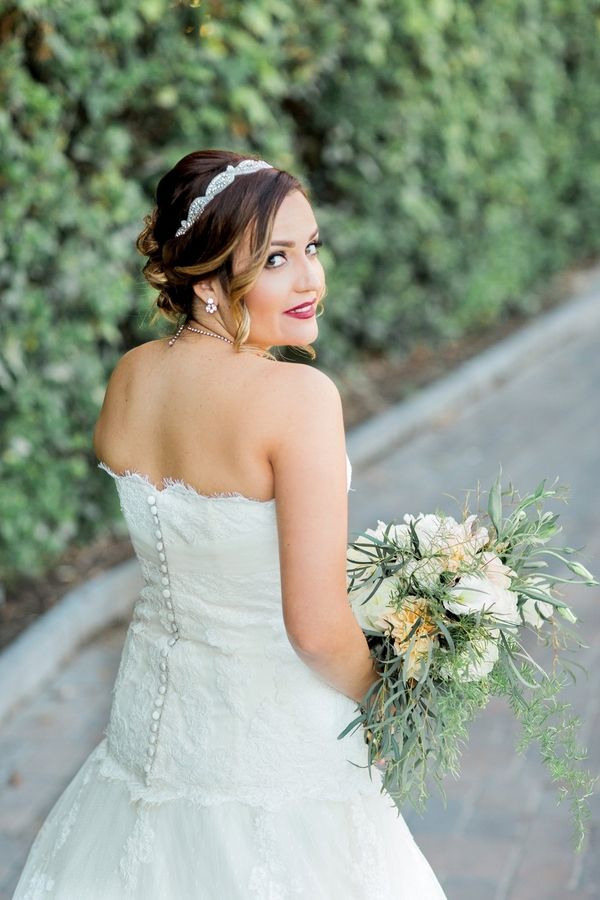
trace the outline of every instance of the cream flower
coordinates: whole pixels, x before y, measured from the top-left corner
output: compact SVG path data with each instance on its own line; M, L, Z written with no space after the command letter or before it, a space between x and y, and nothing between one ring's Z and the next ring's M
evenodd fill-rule
M384 630L376 624L380 619L382 615L395 610L395 602L397 579L392 576L383 580L371 598L365 603L365 599L373 588L373 584L351 591L349 595L350 603L354 614L361 628L369 630Z
M359 536L354 543L358 549L352 556L348 567L361 566L361 571L356 580L360 582L369 578L374 575L378 567L377 559L372 563L364 565L369 557L362 553L360 548L365 547L371 554L378 545L369 539L370 536L382 541L386 540L385 534L388 524L378 519L376 529L366 529L363 535ZM387 540L395 543L400 547L406 547L411 543L407 525L397 525L391 524L389 528ZM349 577L346 584L349 588Z
M517 573L509 567L503 563L497 555L488 551L484 551L481 555L485 576L487 579L501 588L510 589L512 577L517 577Z
M405 656L408 652L407 677L417 680L420 676L424 659L427 657L430 645L436 640L436 625L429 619L426 601L410 595L404 598L401 609L391 612L382 617L376 625L384 631L389 631L394 640L394 648L397 655ZM420 617L422 620L411 637L408 637Z
M474 529L476 515L471 515L462 523L458 523L453 517L447 516L443 517L431 514L416 517L406 514L404 518L405 523L413 525L418 538L421 553L427 556L435 553L441 571L458 572L465 562L470 562L478 551L489 542L489 534L485 527Z
M444 601L445 608L458 615L480 612L484 610L496 618L513 625L521 623L517 605L517 595L513 592L504 588L487 578L472 574L466 574L460 578L459 583L447 591L450 598Z

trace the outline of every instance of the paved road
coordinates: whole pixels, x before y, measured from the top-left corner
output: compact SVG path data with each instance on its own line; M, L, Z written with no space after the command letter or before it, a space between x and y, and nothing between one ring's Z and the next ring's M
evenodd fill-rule
M505 477L522 490L532 488L545 476L571 486L571 500L553 510L560 513L566 544L586 547L585 558L593 573L600 574L600 358L597 335L591 334L576 340L463 411L385 457L353 479L350 526L354 533L374 525L378 518L388 521L406 510L415 514L441 507L450 514L458 512L466 489L476 487L478 478L485 489L489 487L501 463ZM503 703L494 703L479 719L464 759L462 779L448 785L448 808L433 803L424 819L407 814L413 833L438 874L450 900L587 900L600 897L600 798L593 798L594 819L585 855L575 857L570 850L569 814L566 806L556 808L554 792L535 753L517 759L512 752L517 731ZM600 772L599 660L600 652L600 591L587 589L576 594L572 587L570 597L577 607L590 648L585 654L590 678L579 683L571 701L585 720L585 737L594 771ZM446 495L458 497L458 505Z
M406 512L432 511L438 505L450 513L459 509L445 494L462 499L464 489L491 484L499 465L518 488L527 489L546 476L571 485L571 503L558 509L570 545L587 544L585 560L593 572L600 573L600 361L596 336L591 334L572 341L543 363L538 363L451 418L438 422L436 428L394 451L363 472L355 471L350 499L350 528L353 533ZM512 750L517 730L503 704L494 702L477 721L464 757L462 778L447 785L448 806L433 800L424 819L408 811L406 815L418 841L442 881L449 900L587 900L600 897L600 802L593 797L593 821L585 853L576 857L571 852L568 808L556 807L554 792L535 753L516 758ZM41 694L13 717L0 736L0 900L8 900L29 845L49 807L103 733L124 631L112 628L81 651ZM591 765L600 772L600 666L600 593L569 594L584 624L589 679L580 681L571 701L583 718Z

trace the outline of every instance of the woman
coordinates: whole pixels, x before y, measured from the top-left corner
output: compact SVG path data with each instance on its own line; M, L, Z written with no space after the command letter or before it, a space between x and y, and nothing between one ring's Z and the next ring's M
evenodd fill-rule
M14 897L107 900L129 897L162 900L270 900L299 897L308 900L438 900L445 895L394 806L366 770L367 750L361 732L336 740L376 677L366 642L346 599L347 493L350 477L339 392L327 375L307 365L278 362L268 348L291 345L309 348L318 335L316 309L325 291L317 224L305 191L294 177L265 163L221 150L187 155L159 182L156 207L138 241L148 282L158 290L158 310L181 323L172 338L152 341L125 354L111 377L93 440L100 466L114 479L145 581L134 611L119 668L107 734L53 808L31 852Z

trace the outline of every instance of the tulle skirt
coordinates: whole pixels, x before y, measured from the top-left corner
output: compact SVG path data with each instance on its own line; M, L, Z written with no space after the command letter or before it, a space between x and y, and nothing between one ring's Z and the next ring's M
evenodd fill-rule
M176 800L154 804L132 800L126 783L101 776L99 747L89 757L54 806L34 843L12 900L143 900L293 900L445 900L441 887L392 801L386 795L358 795L351 801L307 799L286 802L274 811L233 801L207 807Z

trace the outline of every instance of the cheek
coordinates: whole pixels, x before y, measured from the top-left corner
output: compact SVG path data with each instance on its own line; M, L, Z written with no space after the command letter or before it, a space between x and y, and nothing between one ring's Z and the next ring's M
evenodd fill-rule
M271 314L277 314L284 294L284 289L278 278L261 276L257 281L250 292L245 296L246 303L249 313L253 315L262 317Z

